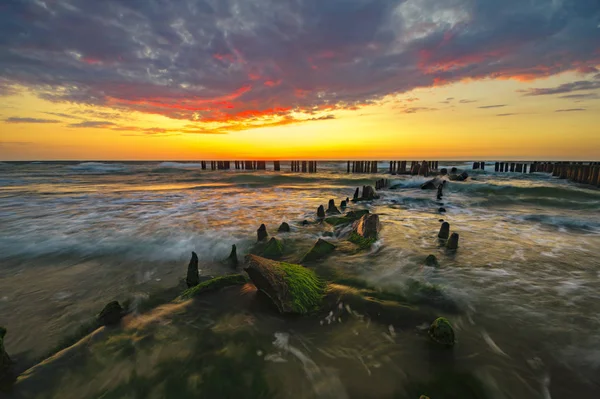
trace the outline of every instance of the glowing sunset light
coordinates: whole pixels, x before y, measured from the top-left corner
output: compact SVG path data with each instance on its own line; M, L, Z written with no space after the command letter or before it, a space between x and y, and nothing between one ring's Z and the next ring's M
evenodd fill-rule
M448 159L465 158L592 159L600 156L600 47L598 23L600 9L594 1L571 2L471 1L340 1L291 3L272 0L219 2L219 6L195 0L181 1L161 10L146 4L63 1L16 2L1 6L3 44L0 49L0 159L274 159L425 158Z

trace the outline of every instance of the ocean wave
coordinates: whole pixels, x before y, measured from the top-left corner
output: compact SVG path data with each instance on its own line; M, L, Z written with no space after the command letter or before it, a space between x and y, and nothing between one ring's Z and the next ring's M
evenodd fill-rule
M95 173L99 174L110 173L116 173L125 171L127 169L125 165L121 164L117 164L97 162L84 162L69 167L70 170L78 172L83 172L92 174Z
M582 189L572 186L520 186L505 184L481 183L474 183L470 182L464 183L451 183L447 188L454 192L461 192L479 194L511 195L515 196L548 197L573 200L577 199L582 200L600 200L600 191L586 189Z
M197 163L167 162L163 162L158 165L158 169L201 169L202 166L201 163ZM210 168L210 164L208 164L207 167Z
M585 230L595 232L600 232L600 221L596 221L588 219L581 219L570 217L556 215L536 214L523 216L520 220L535 222L560 228L564 228L574 230Z

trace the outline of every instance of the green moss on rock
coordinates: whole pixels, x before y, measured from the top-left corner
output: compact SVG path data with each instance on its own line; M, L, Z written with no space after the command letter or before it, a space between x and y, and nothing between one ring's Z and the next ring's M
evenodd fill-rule
M342 216L335 216L327 217L324 221L329 224L333 226L338 226L342 225L349 224L359 219L364 215L370 212L367 210L358 210L354 211L349 211L346 215Z
M265 247L263 251L262 256L272 259L277 259L283 255L283 245L281 241L274 237L272 237L268 242Z
M324 295L325 283L319 279L313 271L300 265L274 261L254 255L249 255L246 271L257 288L263 292L270 298L281 313L294 313L305 314L318 308Z
M446 346L450 347L454 345L455 341L455 336L454 331L450 323L447 319L443 317L439 317L432 323L429 329L429 335L432 340L437 343Z
M351 242L355 244L361 249L369 249L371 246L376 240L375 238L366 238L353 231L350 235L348 239Z
M309 251L309 252L305 254L301 261L302 262L308 262L320 259L326 256L335 250L336 246L324 240L319 238L317 241Z
M218 290L225 287L235 285L241 285L246 283L247 281L246 277L241 274L232 274L214 278L203 282L196 286L188 289L183 292L180 297L183 299L189 299L198 295L206 292Z

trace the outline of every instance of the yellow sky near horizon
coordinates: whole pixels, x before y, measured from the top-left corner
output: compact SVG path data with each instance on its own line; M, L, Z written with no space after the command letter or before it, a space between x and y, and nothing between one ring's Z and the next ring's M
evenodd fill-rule
M552 87L582 78L572 72L529 83L507 80L487 80L455 83L447 86L418 89L396 96L392 96L354 111L346 110L323 112L322 116L332 114L336 118L216 134L180 133L195 123L160 116L72 104L49 102L36 97L34 93L26 92L2 98L0 105L0 160L155 160L268 159L376 159L380 160L403 159L473 159L492 160L528 159L598 160L600 156L600 100L594 99L578 102L553 96L524 96L518 90L534 87ZM9 118L33 118L59 121L55 123L11 123ZM115 123L101 127L71 127L67 125L88 121ZM169 134L143 134L133 129L159 128L168 130ZM555 111L580 108L585 110L562 112ZM501 105L494 108L480 108Z

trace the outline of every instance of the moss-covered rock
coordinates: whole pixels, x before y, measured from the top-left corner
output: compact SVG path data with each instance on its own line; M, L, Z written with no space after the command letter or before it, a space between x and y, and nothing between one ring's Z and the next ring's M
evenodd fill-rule
M430 254L430 255L427 256L425 260L425 265L427 266L438 267L439 265L439 263L435 255Z
M376 240L377 239L371 238L366 238L353 231L350 235L348 239L351 242L355 244L361 249L369 249Z
M284 233L286 232L290 232L290 227L288 223L284 222L282 222L278 229L278 232Z
M324 221L329 224L335 226L339 226L352 223L370 212L367 210L357 210L355 211L351 211L347 213L343 216L335 216L327 217Z
M274 259L280 258L283 254L283 245L281 241L274 237L272 237L268 242L264 248L262 255L267 258Z
M188 288L192 287L198 284L199 282L198 258L196 253L192 251L192 255L187 269L186 282Z
M190 288L186 290L181 294L180 298L185 299L189 299L198 295L206 292L218 290L225 287L235 285L242 285L248 282L245 276L241 274L230 274L232 275L219 276L203 282L194 287Z
M124 310L121 306L118 301L112 301L107 304L97 316L98 321L103 325L113 325L119 323L124 314Z
M428 332L431 339L435 342L442 345L450 347L454 345L455 341L455 336L454 331L450 323L447 319L443 317L439 317L432 323L430 327Z
M319 238L313 246L304 256L301 261L302 263L317 260L322 258L326 256L335 250L336 246L335 245L320 238Z
M247 255L248 264L245 269L255 286L270 298L281 313L294 313L305 314L318 308L323 298L325 284L318 278L314 272L300 265L274 261L254 255Z

